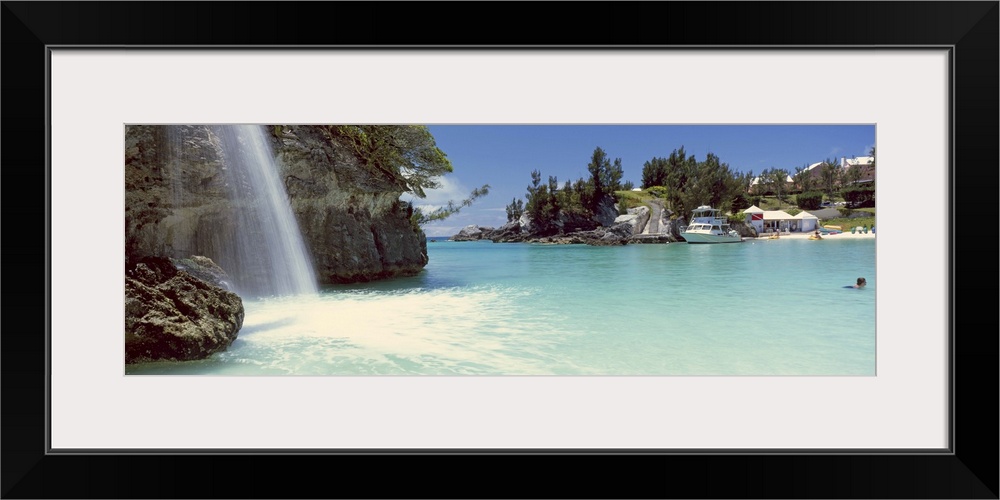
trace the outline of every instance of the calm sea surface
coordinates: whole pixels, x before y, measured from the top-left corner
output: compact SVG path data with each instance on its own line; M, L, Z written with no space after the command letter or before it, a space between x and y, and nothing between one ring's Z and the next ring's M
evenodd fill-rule
M150 363L126 366L126 374L323 375L875 375L876 240L768 240L718 245L665 244L594 247L582 245L499 244L487 242L448 242L436 237L428 246L430 262L419 276L365 284L325 287L319 294L244 302L247 318L231 348L202 361ZM866 289L844 289L860 276L868 278Z

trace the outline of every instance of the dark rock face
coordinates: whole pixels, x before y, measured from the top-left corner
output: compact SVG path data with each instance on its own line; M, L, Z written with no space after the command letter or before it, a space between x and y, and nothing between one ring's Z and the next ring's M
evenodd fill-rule
M615 201L613 197L606 195L598 202L594 216L594 221L602 227L610 227L614 225L619 213L615 206Z
M125 286L125 363L161 360L197 360L226 349L236 338L244 318L244 308L239 296L195 277L186 271L178 270L169 258L149 257L138 260L134 267L126 271ZM201 257L192 259L206 269L200 269L195 272L215 274L218 267L208 259Z
M410 221L411 208L398 200L406 186L362 162L351 147L322 126L267 126L267 131L297 221L321 284L364 281L419 273L427 263L425 234ZM218 131L213 126L127 126L125 131L126 235L126 267L131 268L140 258L151 256L185 257L189 255L205 255L232 272L234 264L224 260L239 208L228 200L227 180Z
M484 234L483 238L488 239L494 242L520 242L525 240L525 233L519 221L512 221L505 224L499 228L488 232Z
M585 231L592 231L606 224L600 224L596 219L577 212L563 212L560 217L560 226L563 232L570 233ZM614 217L611 217L611 224L614 220Z
M217 287L230 291L234 291L231 278L225 271L209 258L202 256L190 256L189 258L181 259L170 259L174 266L180 271L184 271L196 278Z
M627 209L627 214L618 216L615 220L615 224L619 224L627 221L632 227L632 232L637 235L642 233L645 229L650 219L650 210L645 206Z
M631 223L627 222L623 222L606 229L600 237L594 242L589 244L600 246L608 246L623 245L627 244L633 233L633 227Z
M309 229L302 234L307 241L321 282L330 283L344 283L363 282L403 275L412 275L421 271L428 261L425 237L417 239L412 226L400 207L393 207L378 213L357 199L345 210L306 204L297 207L296 214Z
M651 234L643 234L633 235L629 240L629 244L663 244L675 242L666 234L655 233Z
M495 230L491 227L483 227L474 225L470 225L465 227L457 234L450 238L453 241L478 241L486 238L486 236Z
M555 243L566 243L571 240L578 243L583 243L593 237L590 233L601 228L593 217L581 213L571 212L562 212L559 218L554 224L555 234L537 234L528 214L522 214L518 220L509 222L496 229L479 226L478 228L483 231L481 238L490 240L497 243L504 242L532 242Z
M675 219L671 219L665 224L661 226L661 232L669 235L675 241L685 241L681 234L680 228L686 225L684 218L677 218Z
M384 173L364 164L354 153L353 148L323 126L273 126L276 151L292 206L321 283L342 283L361 282L419 273L428 262L425 233L410 222L411 207L398 199L405 188Z
M731 223L731 228L735 230L739 233L741 237L749 237L756 238L758 234L755 227L751 224L744 222L737 222L735 223Z

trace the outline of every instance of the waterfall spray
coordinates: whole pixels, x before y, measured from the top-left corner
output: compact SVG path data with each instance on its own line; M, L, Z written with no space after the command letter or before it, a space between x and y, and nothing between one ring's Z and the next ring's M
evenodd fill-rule
M226 125L212 128L220 140L231 203L235 206L235 222L231 234L218 236L229 240L222 245L228 249L224 267L234 279L239 292L257 296L314 294L318 292L310 257L302 238L269 143L261 125Z

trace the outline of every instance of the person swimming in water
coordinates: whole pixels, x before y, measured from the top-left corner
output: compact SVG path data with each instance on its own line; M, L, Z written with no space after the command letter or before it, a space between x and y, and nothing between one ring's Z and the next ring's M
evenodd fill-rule
M843 287L846 288L852 288L859 289L865 287L867 283L865 278L863 277L858 277L855 285L847 285Z

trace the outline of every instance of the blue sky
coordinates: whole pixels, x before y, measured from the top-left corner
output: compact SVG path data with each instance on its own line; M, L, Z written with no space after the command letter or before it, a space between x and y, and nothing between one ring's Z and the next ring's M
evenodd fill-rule
M875 125L430 125L429 129L439 147L452 162L455 171L442 178L442 188L428 191L426 198L413 200L415 204L429 210L453 200L457 202L466 198L473 188L490 183L490 194L448 219L425 225L424 230L428 236L451 236L468 224L498 227L506 222L505 208L515 197L524 200L532 169L539 169L545 182L549 176L557 176L560 184L588 176L587 165L595 148L602 147L611 161L621 157L624 172L623 181L631 180L637 187L641 185L642 164L654 157L665 157L682 146L699 161L712 152L736 171L758 173L767 168L783 168L794 174L795 168L831 158L866 156L875 144Z

